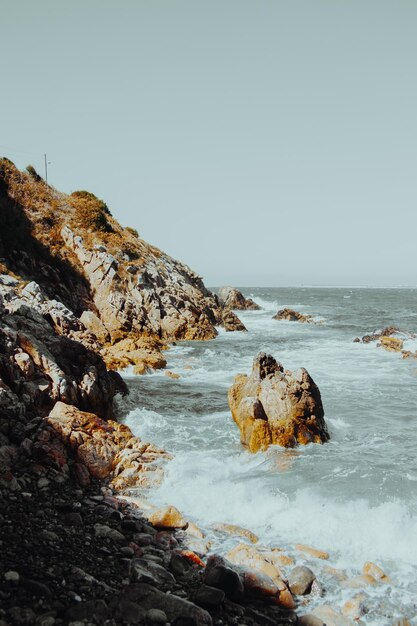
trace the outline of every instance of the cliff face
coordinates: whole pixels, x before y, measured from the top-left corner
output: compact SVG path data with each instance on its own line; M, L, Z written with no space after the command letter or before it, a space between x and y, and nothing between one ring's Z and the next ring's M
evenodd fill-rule
M101 345L111 349L105 356L110 364L113 358L117 366L129 363L128 354L140 350L158 347L158 342L191 339L211 339L217 335L215 324L223 325L223 309L216 296L206 289L201 278L188 267L147 243L132 229L121 227L111 214L104 202L84 190L67 196L50 187L32 171L28 173L20 172L8 159L0 159L0 271L12 273L24 281L35 281L47 298L60 301L78 318L80 329L92 331Z

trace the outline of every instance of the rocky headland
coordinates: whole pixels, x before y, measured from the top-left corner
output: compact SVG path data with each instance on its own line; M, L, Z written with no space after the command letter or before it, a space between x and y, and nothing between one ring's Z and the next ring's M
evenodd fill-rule
M147 490L161 480L164 463L170 458L167 452L134 436L128 427L117 422L114 413L114 396L127 393L126 385L116 370L132 364L138 373L166 365L162 352L172 340L207 340L216 336L219 324L229 330L245 330L235 313L204 286L201 278L186 266L143 241L134 230L122 228L112 216L106 204L87 191L64 195L46 184L31 167L21 173L9 160L0 160L0 543L2 551L0 570L0 624L38 624L44 626L67 624L172 624L178 626L221 624L296 624L293 595L281 573L272 579L253 567L214 556L202 562L206 549L200 544L192 551L193 536L183 531L192 527L173 507L148 514L121 496L135 489Z
M219 524L215 533L233 535L236 544L223 557L213 552L204 532L170 505L160 510L131 496L149 489L160 481L170 452L137 438L115 415L115 396L129 392L117 369L132 365L138 374L167 365L163 353L171 341L208 340L217 335L216 325L229 330L244 330L232 307L210 292L194 271L142 240L134 230L119 226L104 202L85 190L66 195L47 185L32 167L21 173L8 159L0 159L0 626L128 625L217 626L253 626L357 624L368 609L366 594L360 594L340 611L325 605L309 611L309 604L326 593L313 564L328 558L327 552L300 544L294 547L300 561L278 548L262 546L253 532L230 524ZM240 377L229 395L235 420L242 421L245 442L252 450L273 443L292 445L328 439L319 392L306 371L287 372L271 357L261 354L255 361L251 377ZM385 584L387 577L375 564L367 563L357 586ZM276 415L276 403L289 421L285 426ZM344 575L333 569L331 577Z

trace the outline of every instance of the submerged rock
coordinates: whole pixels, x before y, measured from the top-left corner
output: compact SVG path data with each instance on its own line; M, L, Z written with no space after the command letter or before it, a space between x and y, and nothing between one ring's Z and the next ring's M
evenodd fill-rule
M271 443L291 448L298 444L323 443L329 439L320 392L313 380L304 368L292 372L287 370L270 355L261 352L254 360L251 376L238 375L229 391L228 397L233 419L240 429L242 442L252 452L267 448Z
M304 323L311 323L314 321L312 316L300 313L296 311L289 308L280 309L273 318L273 319L277 320L281 320Z
M237 289L232 287L222 287L219 291L218 297L221 304L226 308L240 310L259 310L262 308L250 298L245 298L243 294Z

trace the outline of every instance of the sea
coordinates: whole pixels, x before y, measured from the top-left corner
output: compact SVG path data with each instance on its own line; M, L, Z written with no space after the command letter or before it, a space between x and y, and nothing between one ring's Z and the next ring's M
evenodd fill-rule
M169 379L162 370L142 377L124 373L131 394L119 403L119 413L137 436L163 447L174 455L166 465L164 482L149 495L156 505L172 504L209 534L213 551L224 554L241 539L217 533L211 527L220 522L240 525L258 534L260 545L280 548L314 571L323 589L323 597L314 598L299 610L305 613L324 603L340 609L347 601L362 592L367 613L361 618L363 624L378 625L392 624L395 617L404 616L417 625L417 361L377 347L376 342L364 344L352 340L391 325L417 336L417 289L319 288L243 288L243 295L252 297L263 309L238 313L248 332L226 332L221 329L217 338L208 342L181 342L167 350L168 369L180 375L178 380ZM275 446L253 455L241 445L239 433L228 408L227 393L237 373L250 373L253 359L261 351L270 353L287 369L306 368L320 389L331 440L324 445L312 444L288 450ZM339 569L349 578L360 575L367 560L381 566L390 582L351 588L340 583L331 568ZM312 324L273 320L274 313L286 306L314 317ZM298 542L329 552L328 561L311 558L294 549ZM412 338L405 340L405 349L417 350L417 341Z

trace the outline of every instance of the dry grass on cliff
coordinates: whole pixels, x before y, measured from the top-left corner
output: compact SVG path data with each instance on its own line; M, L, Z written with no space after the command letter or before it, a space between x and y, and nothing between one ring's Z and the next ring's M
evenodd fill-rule
M28 166L27 171L22 173L8 158L0 158L0 181L3 180L9 197L23 209L30 223L33 235L50 249L53 254L68 257L61 234L62 227L67 223L77 235L81 235L86 246L90 249L99 244L105 245L108 251L119 260L121 273L124 274L123 266L129 264L140 267L151 257L160 258L162 253L159 249L143 241L135 229L129 227L123 228L112 216L106 203L87 190L75 191L69 195L60 192L46 183L32 166ZM16 231L13 220L13 215L9 214L5 216L2 235L7 237L7 228Z

